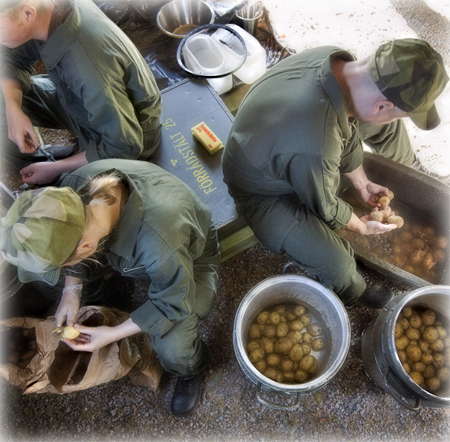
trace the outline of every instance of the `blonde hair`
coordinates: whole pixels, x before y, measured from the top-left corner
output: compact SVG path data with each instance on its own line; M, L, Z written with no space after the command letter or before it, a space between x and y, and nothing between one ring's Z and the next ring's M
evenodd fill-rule
M79 196L84 200L90 201L94 198L102 198L106 205L113 205L118 201L121 195L125 195L126 186L123 182L121 176L116 172L109 172L104 175L100 175L94 178L90 181L86 190ZM101 263L93 256L101 252L108 238L109 237L104 237L95 251L88 251L82 254L78 253L76 248L62 265L62 267L67 267L72 266L82 260L88 260L101 265ZM85 232L92 218L92 214L90 206L85 204ZM83 233L82 240L84 235Z

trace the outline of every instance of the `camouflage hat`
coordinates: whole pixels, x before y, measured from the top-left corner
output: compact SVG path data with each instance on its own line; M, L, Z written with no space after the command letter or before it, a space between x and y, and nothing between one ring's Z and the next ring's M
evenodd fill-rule
M24 0L0 0L0 13L2 13L18 4Z
M372 78L383 95L396 106L407 113L410 118L420 129L427 130L434 129L440 121L434 102L444 89L448 79L442 57L424 40L408 38L391 41L381 46L370 59L370 70Z
M24 283L32 281L43 281L55 286L60 277L60 267L66 261L76 248L82 236L85 223L85 216L84 207L81 198L69 187L61 188L49 187L36 190L27 191L16 200L1 221L0 251L5 260L18 267L19 280Z

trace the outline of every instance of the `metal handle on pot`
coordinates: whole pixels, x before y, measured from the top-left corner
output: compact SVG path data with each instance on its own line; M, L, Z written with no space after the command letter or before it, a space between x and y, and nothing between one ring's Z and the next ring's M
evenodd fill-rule
M395 390L391 388L391 386L388 381L388 378L391 374L394 380L394 381L398 383L398 382L395 376L390 368L389 367L386 373L384 378L385 382L385 386L389 391L389 392L398 403L406 408L411 411L419 411L419 410L421 406L421 399L422 398L418 397L417 398L415 406L413 406L407 403L402 396L399 395Z
M258 387L256 393L257 400L262 404L270 408L278 410L291 411L289 410L295 409L299 406L300 402L300 393L297 393L297 397L296 398L295 403L294 403L290 405L283 405L272 402L265 399L261 396L262 388L262 384L258 382Z

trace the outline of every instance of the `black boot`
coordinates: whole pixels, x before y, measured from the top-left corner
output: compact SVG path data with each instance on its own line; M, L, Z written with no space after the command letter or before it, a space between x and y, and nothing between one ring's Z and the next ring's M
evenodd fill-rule
M394 294L389 288L384 286L381 284L375 284L374 286L366 288L366 289L359 299L362 303L368 306L379 309L383 308L390 301L394 298Z
M203 374L199 374L189 377L178 377L177 380L171 404L171 410L173 415L181 417L189 415L193 410L199 401L202 389Z

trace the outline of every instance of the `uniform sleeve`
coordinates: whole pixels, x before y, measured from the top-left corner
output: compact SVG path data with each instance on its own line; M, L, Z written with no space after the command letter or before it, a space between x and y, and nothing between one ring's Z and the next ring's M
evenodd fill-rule
M153 336L161 336L171 329L174 323L184 319L190 315L194 308L196 297L196 287L194 276L193 262L188 250L188 244L184 244L165 261L159 265L148 264L147 273L151 280L148 295L149 299L141 306L131 314L131 320L144 331ZM156 259L149 256L141 260L152 263Z
M286 178L291 184L299 197L315 215L321 219L333 230L345 227L350 220L352 212L351 206L338 197L336 194L340 181L339 161L327 159L317 155L303 155L295 155L286 166L287 174Z
M14 49L7 48L1 45L0 46L0 72L2 77L14 79L20 83L24 94L28 92L31 86L31 77L35 72L32 66L39 58L38 54L34 47L34 43L31 42Z
M99 135L95 138L80 138L79 143L81 150L86 151L86 157L89 162L109 158L132 159L140 159L144 150L144 130L152 130L156 131L159 126L159 118L161 102L159 90L153 94L149 93L145 99L138 103L133 103L128 96L125 84L113 81L105 89L84 98L84 105L88 113L90 126L94 128Z

